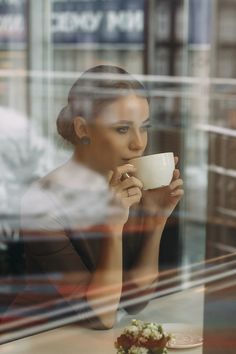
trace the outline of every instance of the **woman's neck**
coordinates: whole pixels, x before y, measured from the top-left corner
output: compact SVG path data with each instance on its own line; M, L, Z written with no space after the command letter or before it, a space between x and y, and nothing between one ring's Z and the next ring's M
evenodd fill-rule
M81 147L81 149L75 148L74 152L72 156L72 161L75 163L81 164L104 177L109 181L110 171L104 171L100 168L96 164L94 160L89 154L87 150L87 148L85 152Z

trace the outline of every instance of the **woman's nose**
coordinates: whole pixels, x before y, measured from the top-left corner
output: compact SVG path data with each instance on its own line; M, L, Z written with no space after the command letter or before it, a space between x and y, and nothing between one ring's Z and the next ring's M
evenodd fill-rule
M144 140L140 133L136 132L138 133L134 133L131 138L130 143L130 149L133 150L142 150L144 147Z

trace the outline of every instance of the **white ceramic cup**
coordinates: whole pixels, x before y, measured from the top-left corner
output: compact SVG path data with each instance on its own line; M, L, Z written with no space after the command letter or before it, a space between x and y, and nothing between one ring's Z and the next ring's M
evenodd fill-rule
M130 160L129 163L135 166L136 168L135 176L142 181L144 186L144 190L157 188L169 185L172 179L175 166L174 156L173 152L163 153L155 154L144 156Z

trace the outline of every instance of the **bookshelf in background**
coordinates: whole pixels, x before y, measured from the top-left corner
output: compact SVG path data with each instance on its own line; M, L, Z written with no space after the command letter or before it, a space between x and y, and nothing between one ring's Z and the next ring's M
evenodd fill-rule
M146 48L144 55L145 74L161 76L179 76L183 75L183 53L186 47L185 46L183 22L184 12L184 0L149 0L146 12L147 19L146 24L146 39L145 44ZM163 83L156 81L148 84L151 95L151 111L153 123L153 127L151 131L149 153L169 151L173 151L176 155L180 156L182 141L182 128L181 113L182 107L181 88L179 84L167 83ZM161 268L180 266L182 259L182 251L181 238L179 232L179 222L178 211L176 211L176 216L172 217L165 230L161 245L160 260Z
M233 0L216 0L214 3L214 40L212 54L212 76L218 78L223 78L225 83L212 88L212 94L219 98L212 100L210 108L210 125L213 131L209 133L208 180L208 199L207 258L215 257L224 254L228 254L236 250L236 240L235 236L236 230L236 166L235 158L236 154L236 84L231 79L236 79L236 63L235 59L236 53L236 24L235 20L236 14L236 2Z

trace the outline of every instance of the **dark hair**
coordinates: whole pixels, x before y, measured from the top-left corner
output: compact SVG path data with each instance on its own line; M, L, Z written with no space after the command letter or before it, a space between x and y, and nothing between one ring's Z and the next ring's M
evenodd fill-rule
M142 97L148 98L147 94L143 85L124 69L115 66L107 65L100 65L91 68L83 73L73 85L69 92L68 99L68 104L61 111L57 119L57 129L59 134L66 140L73 144L77 143L78 139L74 130L74 117L81 116L88 120L96 117L106 105L125 95L132 93Z

